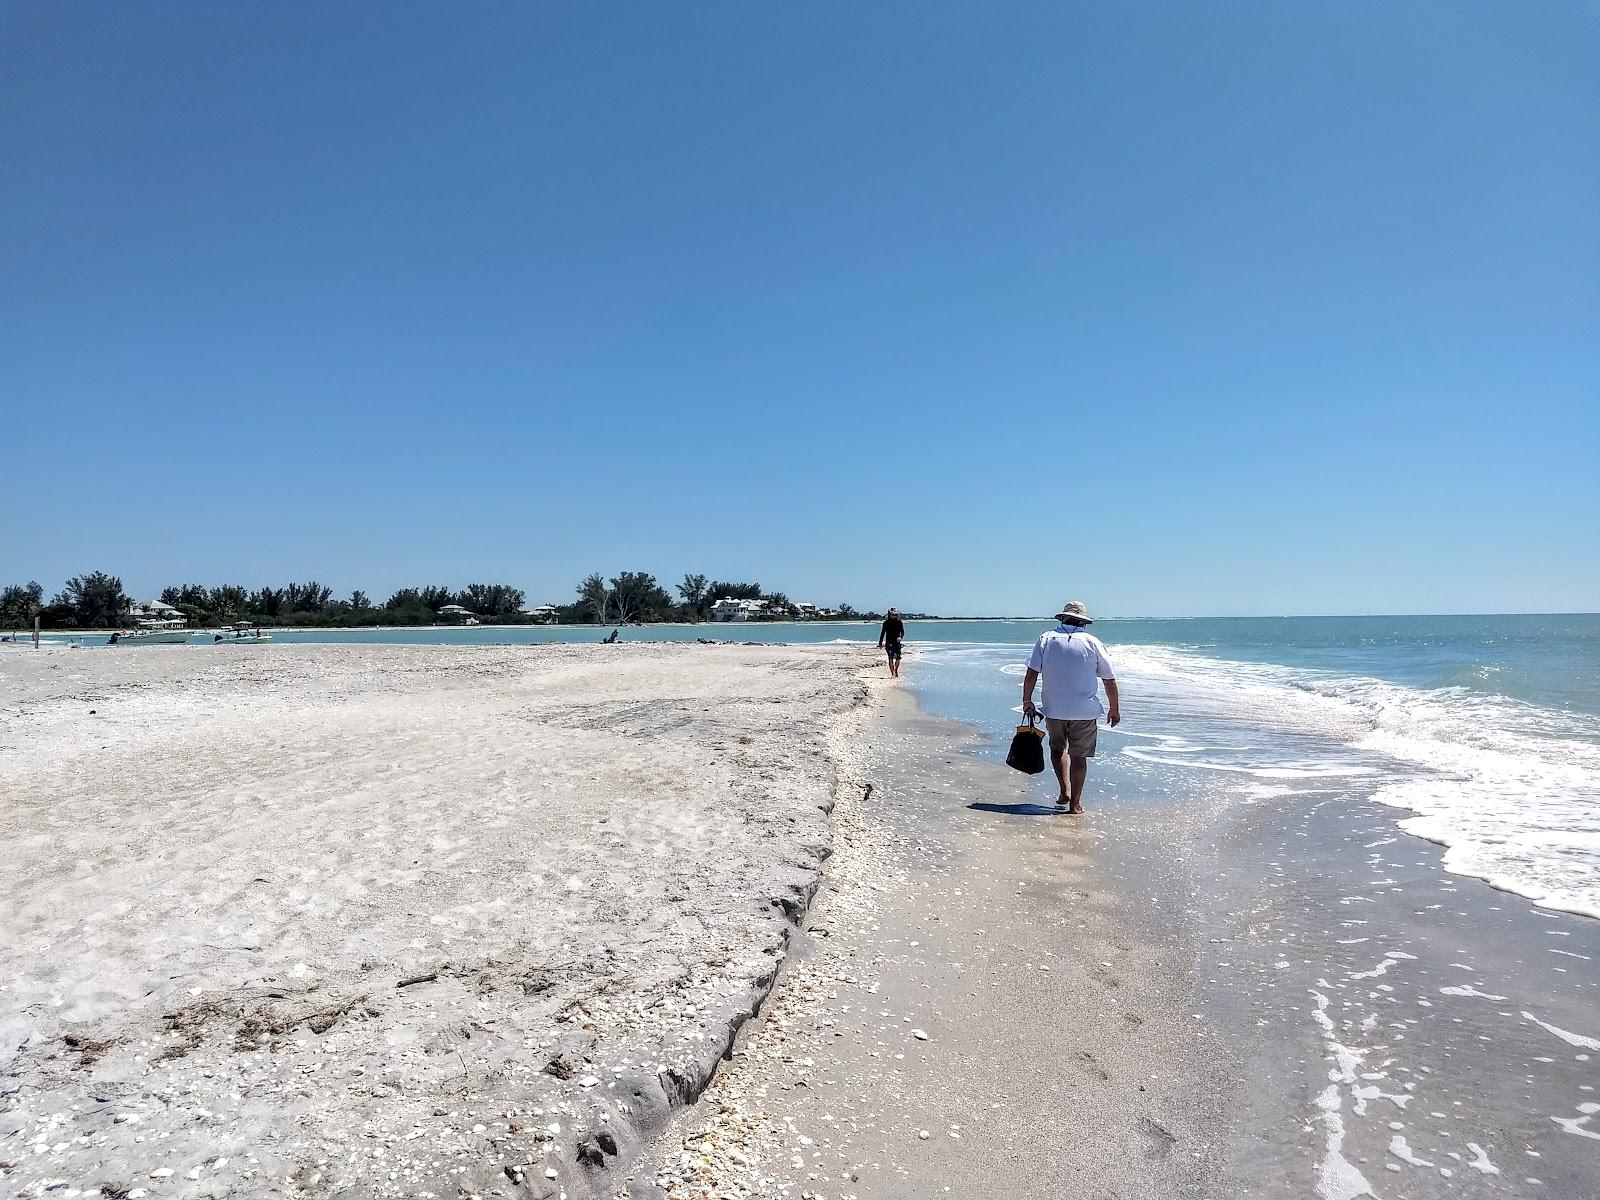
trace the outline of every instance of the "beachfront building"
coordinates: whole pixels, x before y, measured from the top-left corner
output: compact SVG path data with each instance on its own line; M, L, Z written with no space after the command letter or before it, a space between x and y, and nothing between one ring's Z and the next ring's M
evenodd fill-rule
M712 620L724 622L743 622L760 618L766 615L767 601L761 600L722 598L713 604L710 611Z
M129 625L136 629L148 631L170 631L181 630L187 627L188 621L184 613L177 608L158 599L130 603L127 615Z
M183 614L164 600L146 600L146 602L128 605L128 615L136 621L181 621Z
M802 602L796 602L793 606L796 616L801 619L813 618L819 615L817 607L813 604Z
M524 610L524 615L530 617L535 623L548 625L559 623L559 612L555 606L546 604L537 606L530 609Z
M474 625L479 623L477 616L468 609L458 604L447 604L437 610L438 617L442 620L456 623Z

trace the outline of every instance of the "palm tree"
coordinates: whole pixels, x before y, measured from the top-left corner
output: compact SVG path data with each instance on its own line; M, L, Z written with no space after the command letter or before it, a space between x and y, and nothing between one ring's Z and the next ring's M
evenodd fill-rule
M29 628L42 607L43 589L37 581L22 585L9 585L0 592L0 627L21 630Z

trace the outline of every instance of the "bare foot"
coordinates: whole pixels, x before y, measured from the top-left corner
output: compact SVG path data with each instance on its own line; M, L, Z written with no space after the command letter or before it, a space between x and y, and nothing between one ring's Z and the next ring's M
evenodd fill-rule
M1067 810L1069 815L1081 815L1085 810L1080 802L1073 802Z

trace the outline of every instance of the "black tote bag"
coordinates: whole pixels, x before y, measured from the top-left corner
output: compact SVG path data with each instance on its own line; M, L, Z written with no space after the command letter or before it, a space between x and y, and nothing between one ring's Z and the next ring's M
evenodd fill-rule
M1045 756L1043 746L1045 734L1035 723L1037 718L1029 717L1029 724L1017 726L1006 761L1008 766L1030 775L1043 772L1045 768Z

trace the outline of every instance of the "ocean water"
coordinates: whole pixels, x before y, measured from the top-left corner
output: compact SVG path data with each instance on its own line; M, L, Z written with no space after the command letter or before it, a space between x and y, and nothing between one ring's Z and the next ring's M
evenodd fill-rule
M1103 729L1089 793L1180 798L1202 793L1243 803L1284 802L1292 793L1327 792L1393 806L1400 829L1444 846L1446 866L1547 906L1600 918L1600 615L1569 616L1229 618L1101 620L1093 627L1113 657L1123 694L1124 723L1116 730ZM1000 756L1018 717L1020 679L1029 646L1050 621L910 622L904 679L928 710L976 725L987 738L987 752ZM277 643L492 644L600 640L605 627L482 627L273 633ZM691 640L702 637L771 642L876 642L875 624L817 623L628 628L623 640ZM212 648L209 635L197 635L192 648L213 653L262 653L266 647ZM1033 784L1044 801L1054 787L1047 774ZM176 648L140 647L120 653L161 653Z
M1103 727L1090 789L1176 798L1223 793L1241 803L1282 802L1293 794L1331 793L1393 806L1399 829L1445 846L1445 866L1553 908L1600 918L1600 615L1564 616L1213 619L1096 622L1118 672L1124 720L1116 731ZM1030 641L1040 626L1008 625L978 639L927 644L906 673L927 708L980 726L997 756L1019 718L1020 682ZM1054 781L1045 776L1034 784L1042 801L1053 795Z

